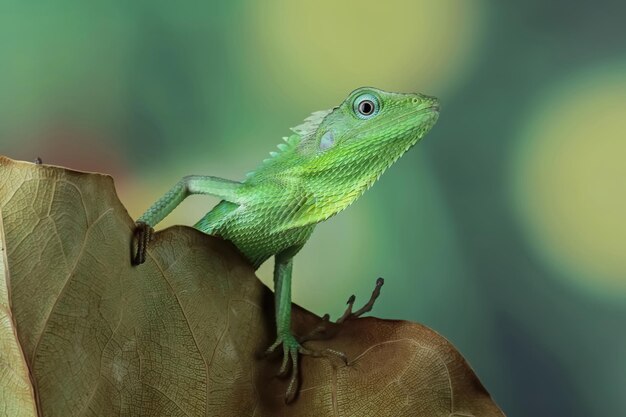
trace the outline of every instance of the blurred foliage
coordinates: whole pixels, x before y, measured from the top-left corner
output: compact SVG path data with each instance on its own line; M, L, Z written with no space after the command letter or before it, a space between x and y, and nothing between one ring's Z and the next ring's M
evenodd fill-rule
M182 176L192 173L238 178L261 161L287 131L312 111L337 105L353 88L366 84L397 91L418 91L438 96L444 101L440 121L426 139L405 156L355 206L320 226L295 263L294 300L318 313L339 313L351 292L364 299L377 275L388 279L375 315L424 322L449 338L470 361L489 390L509 416L626 414L626 334L621 330L626 319L625 163L626 57L623 2L579 3L532 0L517 3L488 1L290 2L283 0L198 3L61 1L32 3L4 0L0 6L0 152L14 157L113 173L123 201L135 217ZM215 201L199 197L183 204L165 224L193 224ZM271 266L261 268L265 281Z

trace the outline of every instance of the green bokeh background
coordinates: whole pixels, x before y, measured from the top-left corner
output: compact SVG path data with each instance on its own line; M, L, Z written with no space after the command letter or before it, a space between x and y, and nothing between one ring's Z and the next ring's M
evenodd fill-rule
M376 316L421 321L456 344L508 416L581 416L626 415L626 105L626 2L527 1L523 2L472 1L290 2L286 0L215 2L32 2L1 0L0 5L0 153L13 157L112 173L122 200L135 218L184 174L206 174L240 179L310 112L336 105L353 89L364 84L395 91L417 91L439 96L443 104L439 122L425 140L407 154L356 204L321 226L295 261L294 301L317 313L340 314L350 293L365 301L377 276L387 278ZM215 201L209 198L191 197L164 224L193 224ZM271 261L258 273L266 283L271 276Z

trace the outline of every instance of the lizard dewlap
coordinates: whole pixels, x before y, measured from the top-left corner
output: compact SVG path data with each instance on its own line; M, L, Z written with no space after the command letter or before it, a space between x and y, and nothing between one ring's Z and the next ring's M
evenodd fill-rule
M285 400L292 401L297 392L298 354L320 355L324 352L312 351L304 347L291 332L291 282L293 259L310 237L316 225L343 210L361 196L388 168L431 129L439 116L439 101L435 98L420 94L386 92L378 89L364 87L354 91L338 106L329 110L315 112L300 125L292 129L293 134L285 138L285 142L242 181L234 181L208 176L189 176L184 178L146 211L137 221L137 251L133 263L142 264L153 227L169 214L183 199L192 194L211 194L223 200L193 226L201 231L233 242L256 269L270 257L275 256L274 282L277 335L275 343L269 348L270 352L281 346L284 354L280 373L288 372L290 363L292 370ZM331 352L343 357L341 352ZM379 281L376 290L383 284Z

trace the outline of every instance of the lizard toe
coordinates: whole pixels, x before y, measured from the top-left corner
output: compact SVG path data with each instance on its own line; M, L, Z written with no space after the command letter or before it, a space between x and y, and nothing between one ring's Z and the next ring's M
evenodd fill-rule
M134 235L133 239L134 247L136 248L132 259L132 265L136 266L144 263L146 258L148 244L151 241L154 230L151 226L146 223L141 221L137 221L135 225Z

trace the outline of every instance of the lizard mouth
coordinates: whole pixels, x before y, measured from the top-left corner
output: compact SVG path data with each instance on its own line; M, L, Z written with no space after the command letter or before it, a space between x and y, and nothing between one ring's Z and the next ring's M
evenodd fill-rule
M439 103L435 103L430 106L422 109L418 111L415 115L423 121L431 119L437 119L439 115L440 111L440 107Z
M440 101L433 97L429 100L430 102L428 106L424 108L425 111L430 112L434 112L439 113L440 111Z
M420 106L421 108L416 112L416 116L431 115L433 114L438 115L440 111L440 104L439 100L435 99L433 99L430 103L426 103L426 106Z
M429 115L435 113L439 114L439 108L440 110L439 104L434 104L431 106L422 108L412 114L415 116L420 116Z

